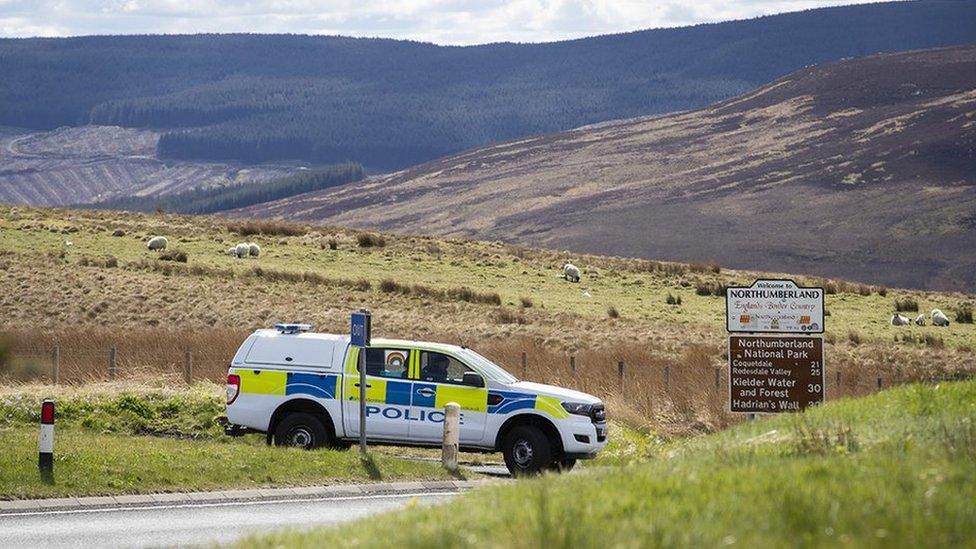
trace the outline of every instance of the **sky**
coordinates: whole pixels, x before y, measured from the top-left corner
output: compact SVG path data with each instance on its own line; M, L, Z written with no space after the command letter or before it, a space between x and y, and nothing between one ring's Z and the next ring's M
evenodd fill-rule
M209 32L293 33L410 39L441 44L464 45L503 41L543 42L651 28L670 27L745 18L818 7L865 3L869 0L489 0L241 0L0 0L0 37L69 36L100 34L179 34Z

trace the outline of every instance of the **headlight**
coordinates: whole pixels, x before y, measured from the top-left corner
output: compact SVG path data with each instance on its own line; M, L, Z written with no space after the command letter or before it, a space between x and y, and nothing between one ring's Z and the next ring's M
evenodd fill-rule
M592 404L572 402L563 402L562 405L565 410L570 414L586 416L590 416L593 408Z

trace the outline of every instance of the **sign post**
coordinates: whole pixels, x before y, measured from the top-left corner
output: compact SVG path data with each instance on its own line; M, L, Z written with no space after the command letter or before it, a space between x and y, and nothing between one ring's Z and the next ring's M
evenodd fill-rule
M358 366L359 372L359 427L360 451L363 456L367 455L366 432L366 376L365 359L366 349L369 345L371 336L371 313L366 309L361 309L351 315L351 345L359 348Z
M729 287L726 291L726 309L727 331L731 333L789 333L822 334L824 330L824 292L823 288L799 287L792 280L766 280L760 279L748 287Z
M730 381L730 411L742 413L771 413L800 411L810 406L822 403L824 399L824 378L822 338L797 336L752 336L736 335L729 338Z
M791 280L760 279L747 287L729 287L726 291L726 318L729 335L729 411L750 414L800 411L824 401L824 362L822 334L824 330L824 292L823 288L801 287Z

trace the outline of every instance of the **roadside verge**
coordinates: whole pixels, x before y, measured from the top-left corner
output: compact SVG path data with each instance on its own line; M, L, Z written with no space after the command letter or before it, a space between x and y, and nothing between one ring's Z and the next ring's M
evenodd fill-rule
M477 480L464 480L414 481L339 485L194 492L51 498L0 501L0 515L55 511L77 511L115 508L213 504L247 502L264 502L342 498L349 498L378 495L401 495L462 492L486 485L504 483L502 479L481 479Z

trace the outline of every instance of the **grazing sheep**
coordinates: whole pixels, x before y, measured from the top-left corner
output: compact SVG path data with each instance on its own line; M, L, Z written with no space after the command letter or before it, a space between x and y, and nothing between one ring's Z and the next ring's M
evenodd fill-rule
M924 312L923 314L919 314L914 321L916 325L921 326L925 326L926 320L925 322L925 317Z
M911 320L907 317L900 314L894 314L892 317L890 322L892 326L907 326L911 324Z
M237 247L233 245L233 247L228 248L225 253L231 256L238 257L237 251Z
M250 246L246 243L240 243L235 246L237 252L237 256L242 259L246 257L250 254Z
M581 275L580 269L571 263L566 263L563 268L563 278L568 281L573 282L579 282Z
M255 243L248 243L249 253L250 256L257 257L260 255L261 250L259 246Z
M148 240L147 244L147 248L152 251L161 251L166 249L168 244L166 237L160 236L156 236Z
M937 309L933 309L931 313L932 321L933 326L947 327L950 323L948 318L941 310Z

